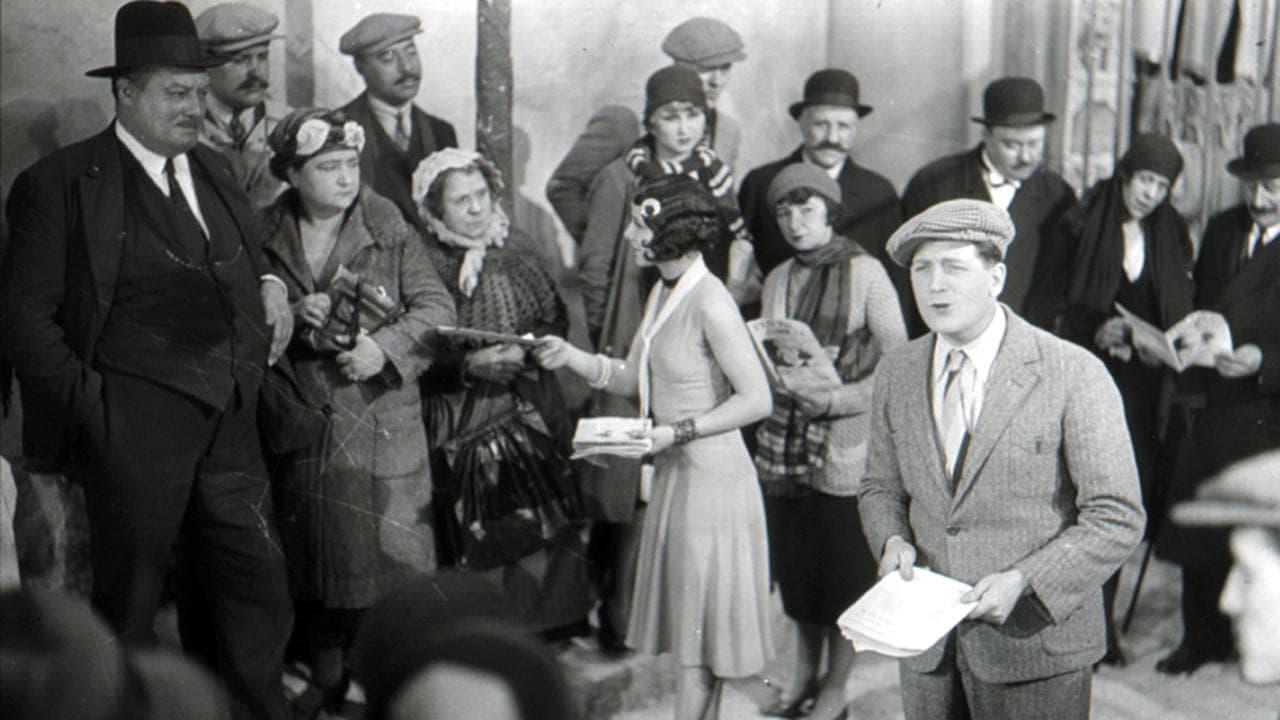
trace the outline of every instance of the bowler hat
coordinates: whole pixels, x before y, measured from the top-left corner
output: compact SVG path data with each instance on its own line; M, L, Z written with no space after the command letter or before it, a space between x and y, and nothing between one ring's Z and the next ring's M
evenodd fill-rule
M1025 127L1045 124L1056 120L1056 115L1044 111L1044 93L1040 85L1033 79L1022 77L1006 77L995 81L988 85L983 94L983 117L972 117L973 121L989 126L1016 127Z
M177 2L156 2L148 0L139 0L125 4L117 11L115 21L116 64L89 70L86 75L92 77L113 77L135 69L146 67L171 67L205 69L223 64L228 58L207 55L203 50L192 18L186 6Z
M872 112L872 106L860 104L859 97L859 84L855 76L841 69L829 68L814 72L805 82L803 100L792 104L789 111L792 117L798 119L804 108L811 105L829 105L853 108L861 118Z
M1249 130L1245 137L1243 155L1228 162L1227 169L1230 173L1244 180L1260 180L1280 177L1280 122L1256 126Z

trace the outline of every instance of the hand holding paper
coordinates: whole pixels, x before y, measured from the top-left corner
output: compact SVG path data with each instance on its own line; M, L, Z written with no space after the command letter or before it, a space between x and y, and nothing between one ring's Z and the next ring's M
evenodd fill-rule
M893 657L909 657L924 652L953 628L971 612L975 605L961 600L972 589L969 585L936 573L926 568L914 568L913 580L904 580L900 572L890 572L841 615L837 622L844 636L853 642L856 651L870 650Z

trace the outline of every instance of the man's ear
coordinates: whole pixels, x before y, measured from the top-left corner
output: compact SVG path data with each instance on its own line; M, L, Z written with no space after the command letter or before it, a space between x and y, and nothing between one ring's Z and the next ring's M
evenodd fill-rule
M1007 277L1007 266L1002 262L994 264L991 268L992 278L992 285L991 289L992 297L999 297L1004 288Z

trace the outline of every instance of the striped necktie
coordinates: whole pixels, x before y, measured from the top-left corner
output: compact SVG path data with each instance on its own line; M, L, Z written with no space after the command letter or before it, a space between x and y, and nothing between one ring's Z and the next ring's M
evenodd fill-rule
M948 352L942 404L942 414L940 431L946 462L946 470L949 478L956 479L964 450L969 438L969 414L974 367L963 350L954 349Z

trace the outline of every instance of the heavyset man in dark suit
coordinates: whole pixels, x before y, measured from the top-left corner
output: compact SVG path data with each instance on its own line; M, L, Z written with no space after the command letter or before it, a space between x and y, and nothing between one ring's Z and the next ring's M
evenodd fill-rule
M984 92L984 116L971 118L983 125L982 142L969 151L937 160L920 169L910 180L903 194L903 215L910 217L943 200L962 198L985 199L1010 213L1017 233L1005 259L1007 277L1001 299L1013 311L1040 325L1044 322L1035 308L1027 307L1026 300L1034 283L1042 238L1048 237L1061 215L1075 203L1075 193L1060 175L1042 167L1047 124L1056 118L1044 110L1044 95L1039 83L1027 78L1009 77L992 82ZM912 336L924 331L913 304L903 305Z
M961 199L943 202L904 223L887 242L893 261L909 268L915 297L931 333L887 353L876 369L867 464L858 506L870 547L880 555L880 575L898 571L909 580L915 563L975 586L962 600L976 603L965 621L923 654L901 660L900 675L906 720L1001 720L1089 718L1092 664L1104 656L1103 584L1141 540L1144 523L1137 473L1119 393L1102 363L1090 352L1030 325L998 300L1006 276L1002 259L1015 231L1007 213L987 202Z
M180 582L179 623L188 649L205 655L232 692L238 717L283 719L286 712L281 684L282 658L293 617L255 418L258 389L270 355L281 352L293 326L283 284L261 274L260 236L247 198L222 155L198 143L208 83L206 68L220 61L203 56L189 12L179 3L131 2L116 13L116 63L87 74L112 79L117 120L102 133L43 158L16 178L6 208L13 232L0 273L0 335L24 391L24 452L30 457L62 464L85 488L91 537L94 605L129 644L154 643L153 621L177 548Z
M366 81L366 90L340 109L348 117L364 126L368 139L361 153L361 173L364 180L373 190L395 202L409 223L421 228L423 223L412 197L412 176L417 164L440 148L457 147L456 131L450 123L424 111L413 102L420 88L422 71L414 37L422 32L419 17L377 12L364 18L340 37L339 51L353 57L356 69Z
M823 69L811 75L805 83L803 99L790 107L790 113L799 125L803 136L802 146L786 157L753 169L744 177L739 194L741 212L754 239L756 260L764 276L794 253L778 227L773 207L766 201L766 192L773 179L787 165L803 162L820 167L837 181L842 193L842 214L835 228L838 234L852 239L881 262L893 281L901 302L910 300L910 288L907 274L891 262L885 250L885 242L902 221L896 189L882 175L858 165L850 155L860 119L871 113L873 108L860 102L858 81L852 74L840 69Z
M1222 313L1230 329L1234 352L1218 356L1215 369L1189 369L1187 379L1203 391L1206 406L1194 417L1187 459L1193 461L1177 474L1171 494L1175 500L1190 497L1201 478L1211 477L1231 463L1260 452L1280 448L1280 322L1275 314L1280 305L1280 164L1280 123L1253 127L1246 135L1243 156L1229 162L1226 169L1243 181L1243 202L1212 217L1207 224L1195 269L1196 307ZM1162 537L1160 547L1183 566L1182 620L1185 634L1179 647L1156 665L1158 670L1170 673L1191 672L1207 661L1224 659L1232 653L1230 623L1217 606L1230 563L1225 530L1170 528Z

